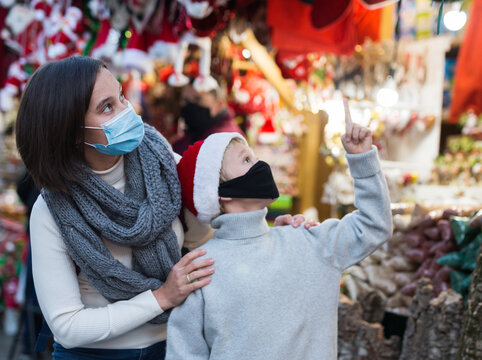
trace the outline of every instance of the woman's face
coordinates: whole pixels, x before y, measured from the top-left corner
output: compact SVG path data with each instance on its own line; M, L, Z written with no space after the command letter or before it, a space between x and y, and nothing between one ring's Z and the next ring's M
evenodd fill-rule
M114 77L107 69L101 68L97 76L90 102L85 119L85 127L99 127L103 124L111 119L127 107L127 101L124 97L120 83ZM107 140L103 131L99 129L84 129L85 133L85 142L93 144L107 144Z

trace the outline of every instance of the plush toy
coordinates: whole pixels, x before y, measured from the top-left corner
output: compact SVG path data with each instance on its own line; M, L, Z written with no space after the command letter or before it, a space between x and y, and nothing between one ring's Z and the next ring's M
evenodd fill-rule
M64 16L61 12L54 13L49 19L49 25L45 27L45 31L47 44L47 60L56 60L68 57L74 54L77 48L76 43L79 38L79 34L82 29L81 21L82 19L82 11L76 7L70 7L66 9Z
M296 55L292 56L286 55L281 52L278 52L275 59L281 71L284 78L289 78L297 80L303 80L307 81L309 76L309 69L311 64L306 55L304 54Z
M152 59L149 57L148 52L149 47L152 45L154 39L146 33L138 33L134 28L129 29L131 36L128 42L127 46L122 52L121 67L128 69L136 69L143 73L149 73L153 71L154 67Z
M270 118L274 116L276 108L279 106L279 97L277 93L272 87L268 81L258 74L254 72L248 72L245 76L240 76L237 72L233 72L233 85L231 89L232 99L233 99L230 104L237 114L251 114L259 112L265 116Z
M100 23L99 29L93 46L91 52L91 56L98 59L109 59L113 58L116 53L118 48L119 42L120 33L113 29L110 24L109 19L103 19Z
M51 14L55 4L55 0L32 0L31 5L35 11L35 17L38 21L42 21L41 22L50 17Z
M175 5L178 5L173 1L162 1L149 23L149 27L154 35L154 40L148 50L150 58L173 64L176 62L177 56L177 43L179 42L179 38L174 29L177 16L177 9Z

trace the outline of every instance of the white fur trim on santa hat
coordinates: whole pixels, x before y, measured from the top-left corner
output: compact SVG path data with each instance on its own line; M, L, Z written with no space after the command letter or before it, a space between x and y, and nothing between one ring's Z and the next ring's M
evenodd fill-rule
M221 168L225 150L228 145L233 138L239 138L246 141L240 134L231 132L227 133L214 133L204 140L197 157L194 178L193 195L194 205L198 213L198 218L201 222L210 223L213 218L220 214L220 208L218 191Z
M150 73L154 70L154 66L153 62L149 57L147 53L141 50L133 48L127 48L122 51L122 67L129 69L136 69L143 73Z
M209 1L205 1L179 0L179 4L180 2L185 7L188 14L192 17L198 19L202 19L208 16L212 13L213 9L210 5Z

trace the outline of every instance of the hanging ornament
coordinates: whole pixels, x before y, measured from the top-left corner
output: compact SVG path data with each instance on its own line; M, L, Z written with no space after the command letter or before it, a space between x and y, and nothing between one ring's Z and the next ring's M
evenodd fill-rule
M170 76L168 81L171 86L184 86L189 82L189 78L183 74L183 69L185 58L189 45L197 45L202 53L199 62L200 71L192 86L198 91L209 91L218 88L218 83L211 75L210 71L211 61L211 37L215 35L216 31L225 26L231 15L231 11L226 5L226 1L222 0L211 0L207 1L191 0L179 0L179 3L183 5L181 9L179 18L184 21L178 23L178 29L182 34L177 49L177 57L174 68L175 72Z
M154 65L152 60L147 53L154 40L152 36L147 36L147 34L140 34L133 28L129 29L123 33L128 39L127 47L121 53L120 65L124 68L129 69L134 69L138 70L142 73L149 73L153 71Z
M133 25L137 32L141 33L145 30L146 26L156 9L157 0L127 0L127 7L131 15L131 21ZM161 2L164 3L164 1Z
M273 88L268 81L259 74L255 72L248 72L245 76L240 76L238 72L233 72L233 85L231 89L232 99L230 104L237 114L246 114L261 113L266 117L273 117L279 106L279 95Z
M266 117L265 119L265 123L260 127L258 135L258 141L262 144L272 144L277 142L280 138L280 134L275 128L271 117Z
M25 60L18 60L11 65L9 69L5 85L0 91L0 110L6 112L13 110L14 106L14 98L20 94L22 90L28 79L29 75L24 69L25 65Z
M32 0L31 5L35 11L35 18L39 21L43 21L48 18L49 18L52 12L55 2L54 0Z
M277 54L275 59L280 68L283 78L290 78L296 80L308 80L310 66L312 65L305 54L292 56L285 54L283 54L280 50Z
M119 46L120 33L116 30L112 28L108 19L105 19L101 21L94 45L93 44L91 55L93 58L102 59L109 59L113 58Z
M179 38L174 32L174 23L170 19L175 17L175 15L171 16L171 12L165 1L162 1L156 12L152 17L148 26L153 29L157 29L157 33L153 31L154 35L154 41L148 50L150 58L173 64L176 62L177 50L177 45Z
M81 22L82 16L82 11L76 7L70 7L65 10L65 15L59 14L51 20L54 20L52 26L47 33L47 60L57 60L69 57L75 54L77 48L76 43L82 28Z

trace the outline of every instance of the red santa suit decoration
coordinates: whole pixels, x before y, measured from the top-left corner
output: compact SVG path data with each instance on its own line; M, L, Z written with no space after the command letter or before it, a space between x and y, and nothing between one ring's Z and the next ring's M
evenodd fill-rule
M45 32L47 41L47 60L56 60L65 58L75 54L77 49L77 41L82 28L81 22L82 18L82 11L76 7L70 7L65 10L65 15L59 12L56 13L49 18L51 25L45 28Z
M14 98L20 94L28 79L30 75L24 70L25 62L24 60L18 60L10 65L6 81L4 87L0 91L0 111L11 111L14 107Z

